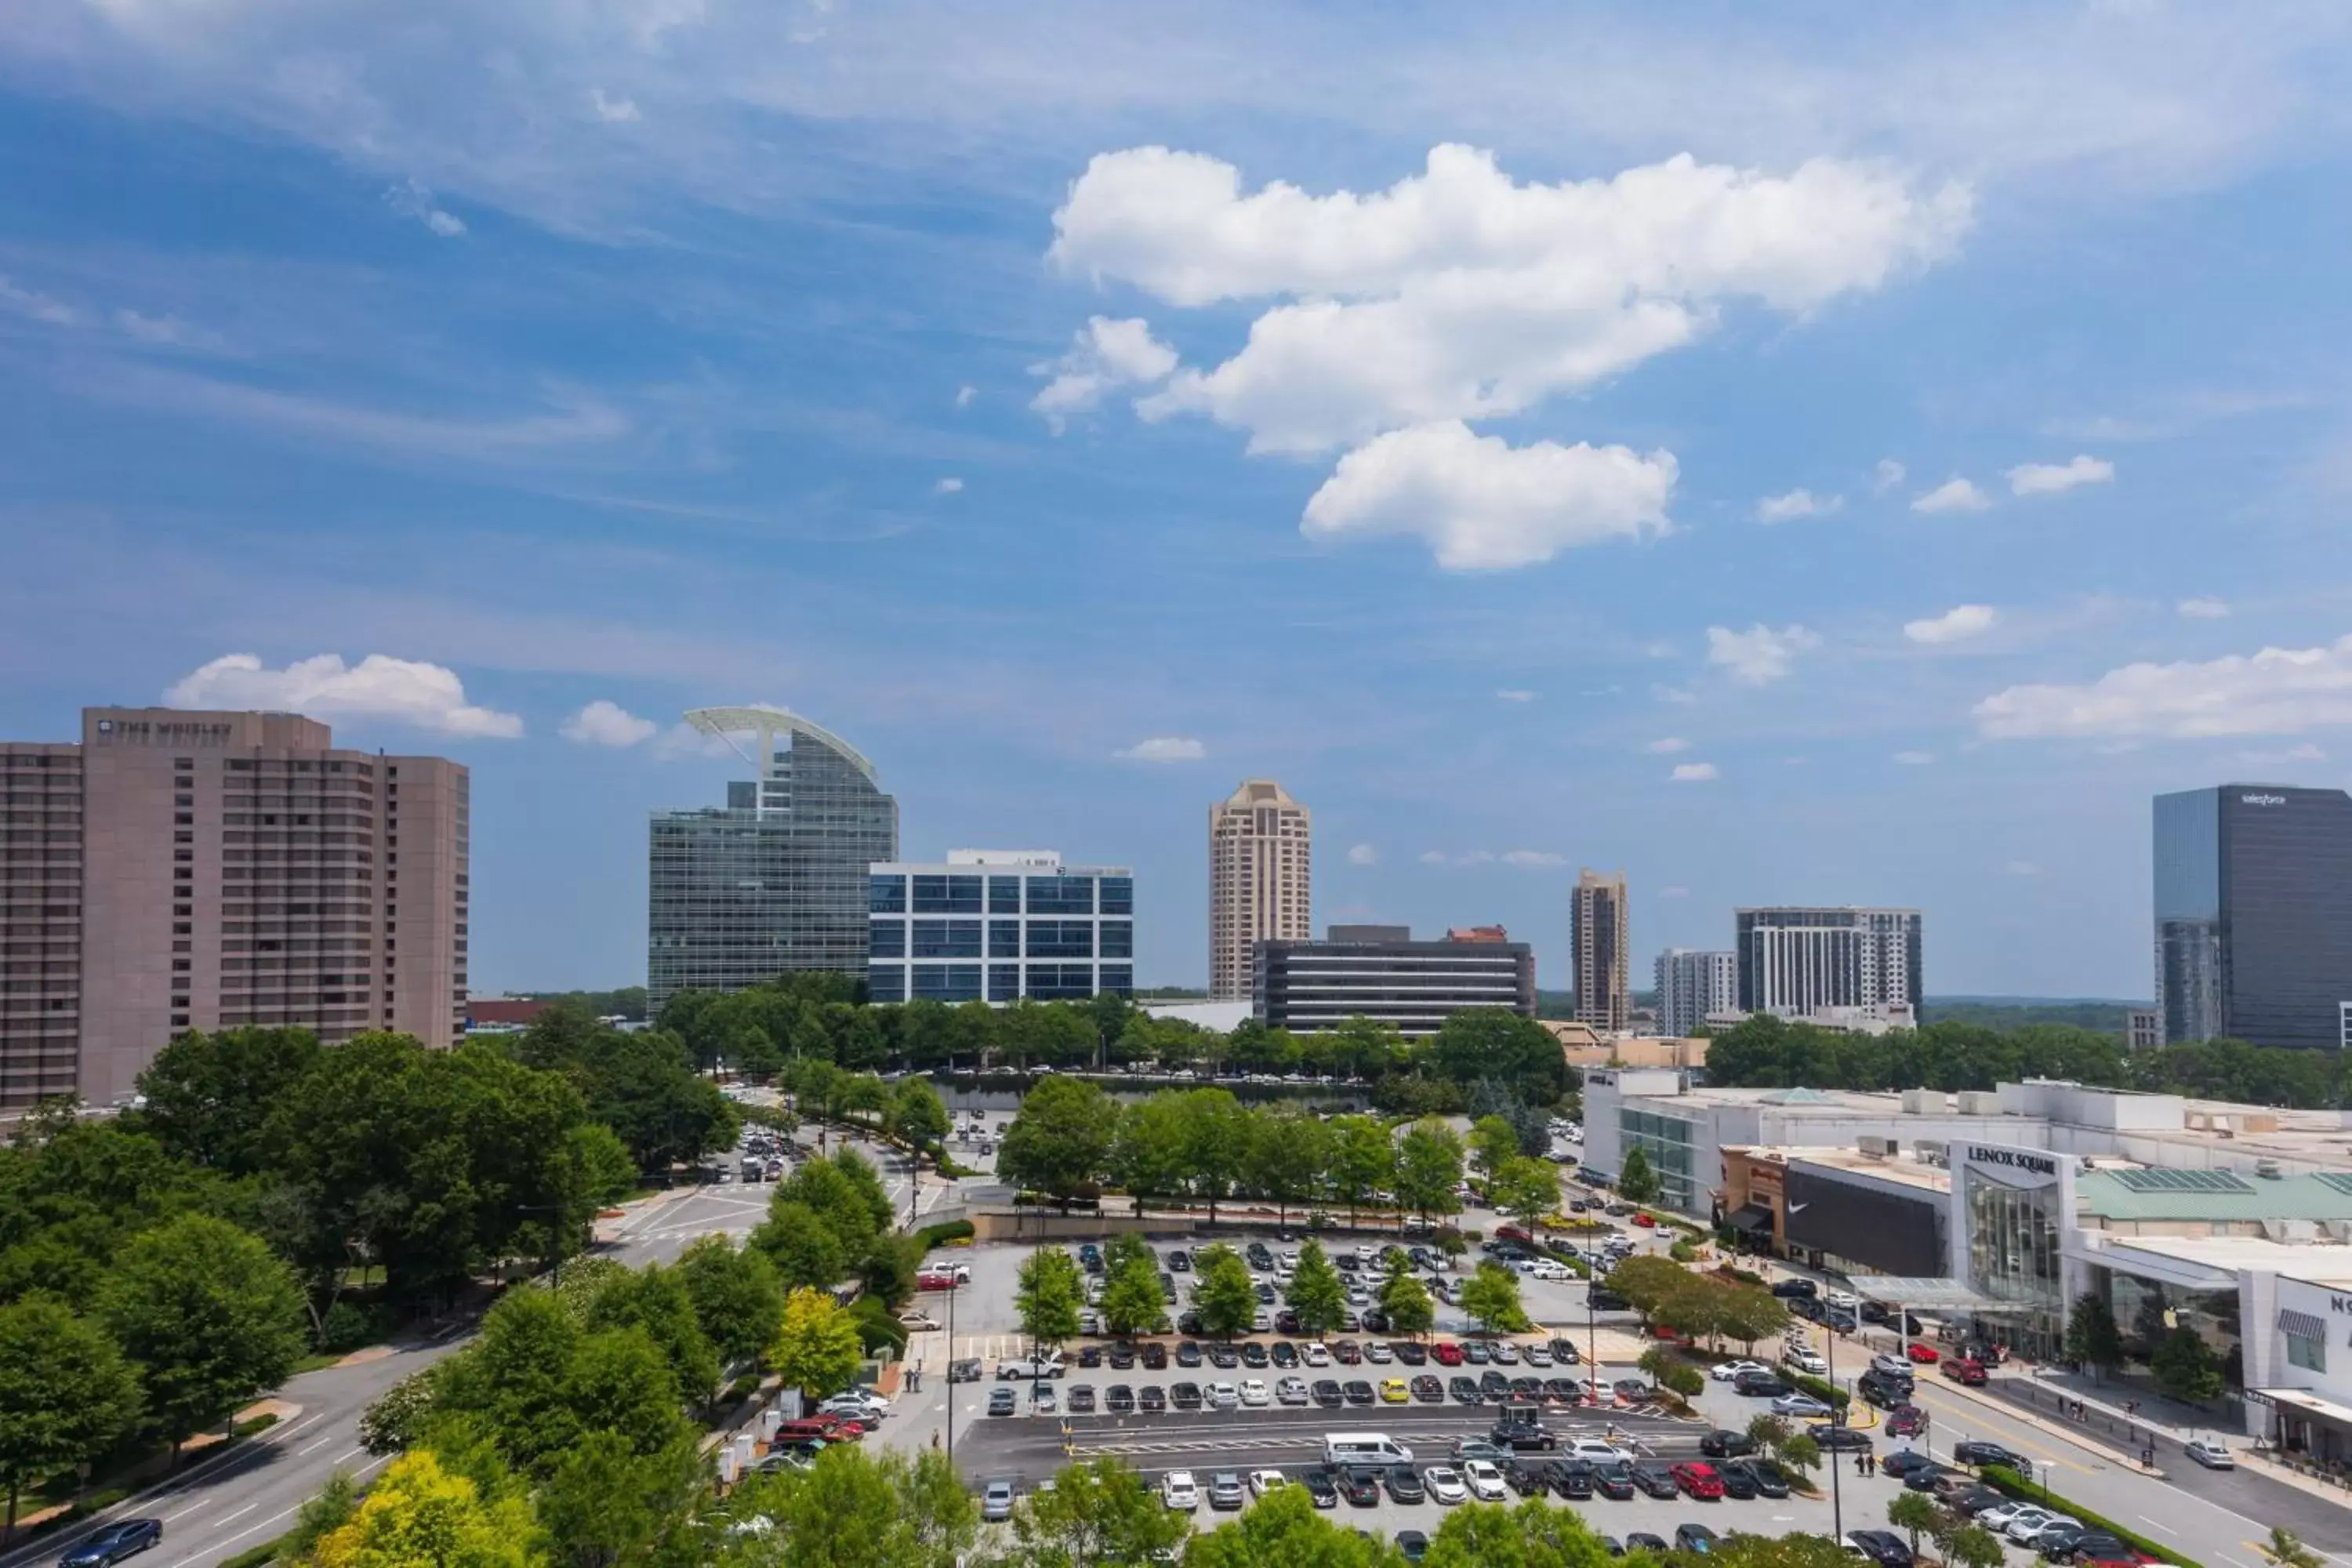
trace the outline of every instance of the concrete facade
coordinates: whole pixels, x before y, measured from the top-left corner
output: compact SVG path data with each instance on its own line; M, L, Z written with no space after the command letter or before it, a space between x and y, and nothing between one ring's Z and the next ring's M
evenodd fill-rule
M1212 809L1210 819L1210 1000L1233 1001L1252 999L1255 947L1263 941L1306 942L1312 938L1311 882L1312 814L1273 780L1245 780L1233 795Z
M253 1025L308 1026L330 1041L377 1027L412 1033L431 1047L449 1047L462 1030L465 1006L470 826L467 770L445 759L336 750L328 726L294 714L86 709L79 746L7 747L8 826L18 831L18 795L43 795L44 901L33 903L28 865L11 859L1 889L9 940L44 952L36 1014L0 1010L0 1104L20 1106L56 1093L105 1105L127 1096L158 1049L176 1033ZM17 784L43 771L52 786L37 793ZM72 1025L71 1072L61 1044L66 1017Z

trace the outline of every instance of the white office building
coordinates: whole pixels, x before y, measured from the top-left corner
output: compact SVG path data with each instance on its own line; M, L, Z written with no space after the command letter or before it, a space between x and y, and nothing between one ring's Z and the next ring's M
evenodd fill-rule
M1712 1016L1738 1011L1738 956L1735 952L1672 948L1662 952L1655 960L1654 978L1659 1034L1671 1038L1691 1036Z
M1874 908L1758 908L1735 910L1738 1011L1797 1018L1840 1009L1916 1008L1921 995L1921 915L1918 910Z
M1128 995L1133 991L1134 896L1132 871L1124 868L1065 866L1054 851L954 850L943 864L876 863L869 868L869 993L874 1002L1082 1000L1106 991Z

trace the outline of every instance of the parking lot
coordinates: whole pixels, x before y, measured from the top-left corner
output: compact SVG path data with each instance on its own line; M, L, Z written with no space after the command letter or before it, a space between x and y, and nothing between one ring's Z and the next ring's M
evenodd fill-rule
M925 1372L920 1393L902 1401L877 1438L909 1447L943 1440L951 1394L956 1464L976 1488L1003 1479L1024 1494L1071 1461L1113 1454L1159 1486L1172 1470L1190 1473L1199 1489L1195 1528L1208 1529L1234 1513L1212 1502L1213 1482L1225 1474L1239 1479L1243 1508L1271 1471L1290 1486L1322 1469L1326 1433L1381 1432L1413 1451L1413 1469L1463 1468L1456 1444L1487 1445L1500 1415L1493 1383L1534 1378L1517 1392L1555 1447L1493 1455L1510 1501L1541 1489L1555 1504L1575 1508L1616 1542L1643 1531L1671 1542L1678 1524L1759 1533L1880 1527L1899 1479L1840 1471L1834 1499L1825 1472L1820 1497L1700 1500L1687 1494L1565 1500L1546 1471L1580 1440L1612 1442L1650 1470L1701 1459L1701 1441L1716 1425L1738 1429L1769 1405L1711 1381L1693 1419L1613 1396L1606 1408L1569 1403L1572 1383L1591 1376L1596 1348L1603 1386L1640 1378L1633 1363L1645 1344L1628 1312L1590 1314L1582 1282L1522 1278L1522 1301L1536 1331L1507 1338L1519 1347L1565 1339L1575 1346L1576 1365L1481 1364L1405 1363L1381 1334L1336 1334L1319 1354L1294 1335L1252 1334L1225 1348L1176 1335L1145 1337L1114 1365L1114 1340L1090 1336L1066 1345L1059 1379L999 1381L999 1364L1026 1353L1013 1302L1016 1272L1034 1247L1015 1243L958 1252L972 1279L955 1293L954 1359L980 1362L980 1381L941 1384L950 1350L945 1330L919 1335L908 1354ZM1421 1500L1402 1500L1385 1484L1369 1500L1331 1502L1338 1521L1385 1534L1435 1531L1453 1505L1430 1496L1424 1480ZM1239 1232L1146 1236L1166 1268L1172 1250L1261 1240L1277 1253L1297 1242ZM1460 1309L1440 1301L1431 1342L1466 1346L1478 1336ZM1637 1250L1661 1250L1666 1238L1629 1226L1622 1232ZM1352 1252L1356 1235L1319 1236L1328 1252ZM1220 1410L1207 1391L1219 1383L1234 1385L1234 1403ZM1497 1217L1473 1213L1463 1223L1492 1234ZM1250 1382L1264 1384L1263 1403L1240 1403ZM1905 1446L1874 1431L1874 1447L1882 1454ZM1297 1364L1276 1365L1276 1345L1286 1345ZM1202 1391L1197 1407L1178 1392L1181 1384ZM1450 1277L1464 1278L1478 1258L1473 1252ZM926 1298L926 1310L943 1317L944 1300ZM1340 1344L1352 1343L1360 1359L1342 1361ZM1376 1250L1396 1237L1362 1237ZM1172 1271L1181 1294L1189 1271Z

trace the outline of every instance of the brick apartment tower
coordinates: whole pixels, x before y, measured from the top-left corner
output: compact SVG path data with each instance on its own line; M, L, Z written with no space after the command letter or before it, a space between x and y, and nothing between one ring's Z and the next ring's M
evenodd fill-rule
M104 708L85 710L80 744L0 743L0 1108L66 1094L105 1106L134 1091L136 1077L174 1034L250 1025L301 1025L331 1043L369 1029L396 1029L444 1048L461 1032L467 985L469 821L467 769L444 759L334 749L328 725L293 714Z
M1253 993L1255 943L1265 939L1311 941L1311 813L1272 780L1247 780L1210 815L1211 906L1211 999L1249 1001Z
M1622 872L1601 873L1582 869L1573 895L1571 942L1575 992L1575 1019L1605 1032L1622 1033L1629 1027L1631 1001L1626 880Z

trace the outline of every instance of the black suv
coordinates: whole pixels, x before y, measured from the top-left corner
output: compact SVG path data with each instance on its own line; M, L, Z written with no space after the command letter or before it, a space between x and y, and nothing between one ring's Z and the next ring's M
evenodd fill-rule
M1589 1500L1593 1494L1595 1479L1592 1465L1578 1458L1557 1462L1550 1468L1550 1478L1554 1489L1562 1499L1572 1500Z
M1136 1348L1132 1343L1123 1342L1112 1344L1108 1352L1108 1362L1111 1368L1120 1370L1131 1369L1137 1364L1138 1355Z
M1702 1436L1699 1447L1702 1455L1716 1458L1738 1458L1754 1453L1757 1446L1752 1438L1743 1432L1727 1429L1716 1429Z
M1530 1417L1510 1417L1497 1422L1490 1432L1490 1440L1498 1446L1519 1451L1550 1451L1557 1447L1557 1439L1542 1426L1540 1422Z
M1825 1453L1843 1452L1867 1452L1873 1447L1873 1442L1868 1434L1840 1423L1818 1422L1808 1426L1807 1433L1814 1441L1819 1449Z
M1090 1384L1080 1384L1070 1386L1066 1391L1065 1401L1068 1412L1072 1414L1092 1414L1096 1408L1096 1391Z
M1300 1479L1300 1483L1307 1491L1313 1507L1319 1510L1334 1508L1339 1500L1339 1486L1333 1472L1328 1468L1318 1468L1307 1470Z
M1136 1405L1133 1388L1129 1384L1120 1384L1108 1386L1104 1397L1104 1408L1108 1414L1118 1415L1132 1414Z
M1856 1384L1856 1390L1866 1402L1884 1409L1891 1409L1910 1400L1915 1391L1914 1380L1909 1377L1874 1371L1864 1373Z
M1790 1393L1790 1386L1783 1380L1769 1371L1750 1371L1738 1373L1733 1381L1734 1391L1738 1394L1753 1397L1777 1398Z
M1202 1405L1202 1393L1198 1384L1181 1380L1171 1386L1169 1393L1173 1408L1179 1411L1199 1411Z
M1790 1495L1790 1488L1786 1476L1774 1462L1767 1459L1750 1458L1731 1460L1718 1467L1718 1473L1725 1478L1727 1492L1730 1494L1734 1476L1752 1486L1756 1494L1768 1499L1784 1499Z
M1613 1291L1603 1289L1595 1288L1589 1292L1591 1309L1596 1312L1609 1312L1630 1310L1631 1304L1624 1297Z
M1792 1279L1775 1282L1769 1287L1772 1296L1785 1300L1815 1298L1819 1293L1819 1287L1813 1280L1802 1279Z
M1167 1367L1169 1359L1166 1345L1158 1342L1153 1342L1144 1346L1141 1354L1142 1365L1149 1370L1163 1370Z
M1914 1554L1903 1540L1891 1531L1873 1529L1861 1529L1847 1532L1846 1542L1879 1568L1913 1568Z
M1953 1446L1952 1458L1958 1463L1975 1466L1999 1465L2023 1475L2031 1470L2031 1462L2025 1457L1997 1443L1986 1441L1963 1441Z
M1463 1404L1475 1405L1482 1403L1482 1390L1476 1381L1465 1375L1456 1375L1449 1380L1448 1391L1454 1399Z

